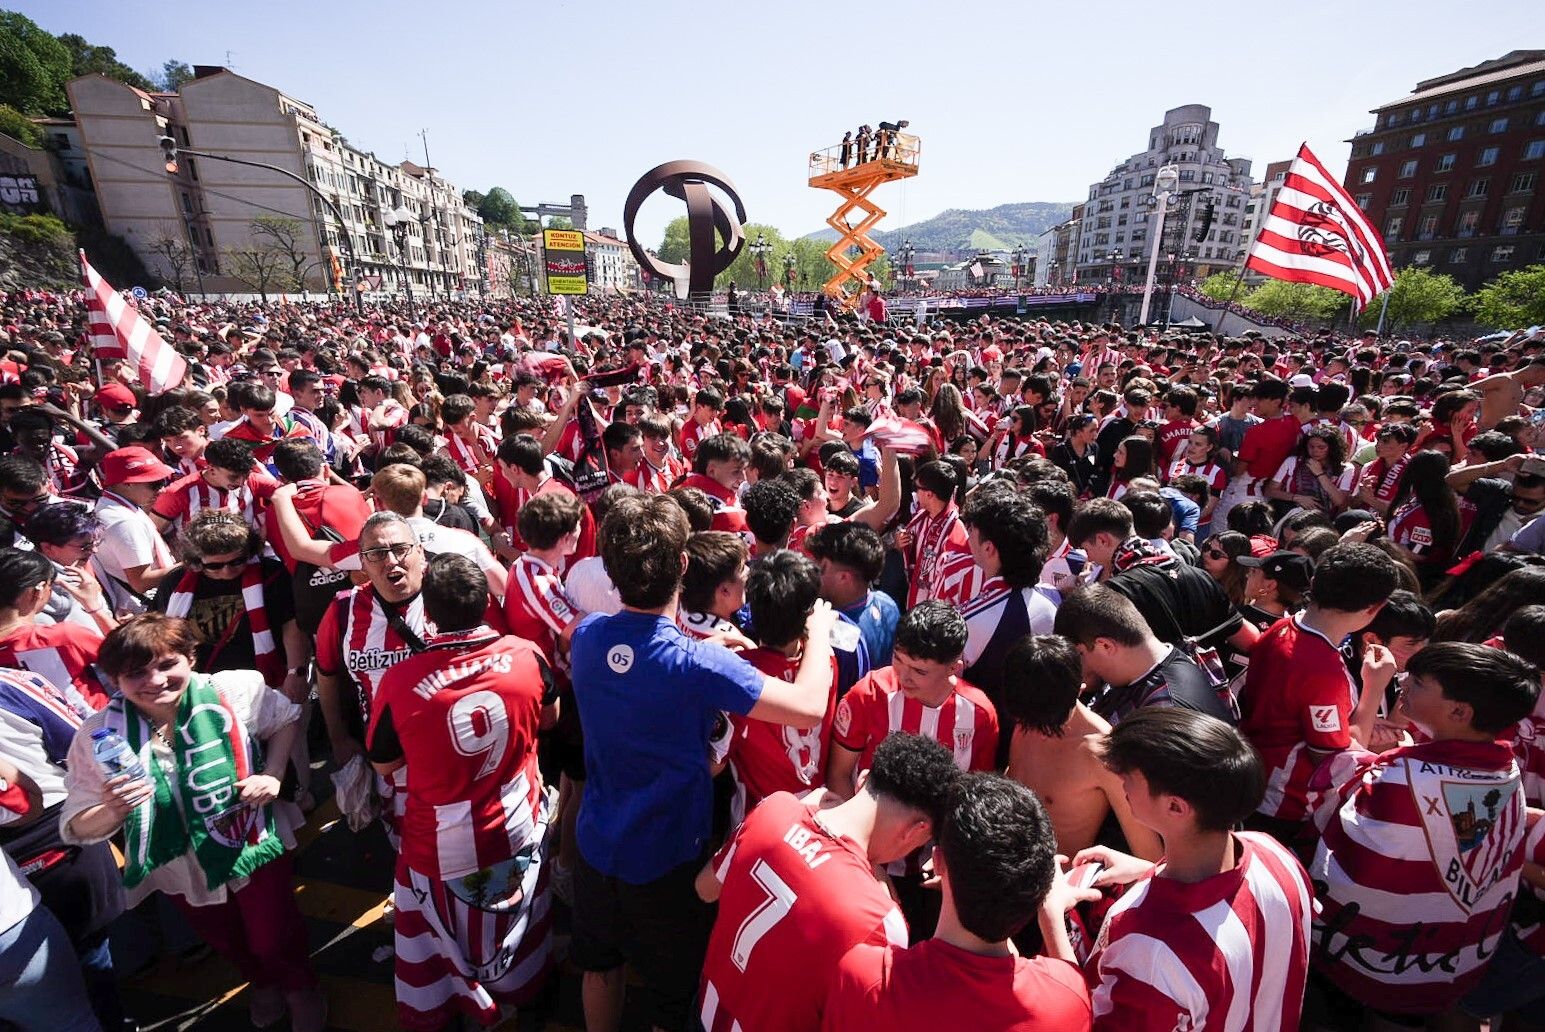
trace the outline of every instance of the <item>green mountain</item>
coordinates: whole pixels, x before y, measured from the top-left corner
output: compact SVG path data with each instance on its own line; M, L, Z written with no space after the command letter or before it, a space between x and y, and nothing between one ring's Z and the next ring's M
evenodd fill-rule
M918 251L929 253L943 252L972 253L982 250L1010 250L1018 245L1032 246L1040 234L1068 218L1074 202L1026 202L1007 204L984 210L949 209L930 219L897 229L881 229L871 235L886 249L895 249L905 240L910 240ZM811 239L834 241L837 233L829 228L806 235Z

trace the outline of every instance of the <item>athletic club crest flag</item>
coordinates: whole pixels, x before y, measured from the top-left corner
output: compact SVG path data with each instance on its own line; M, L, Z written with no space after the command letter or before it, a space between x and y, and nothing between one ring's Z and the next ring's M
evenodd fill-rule
M1510 891L1517 879L1504 877L1514 869L1507 861L1518 849L1523 838L1525 810L1516 769L1500 771L1465 770L1407 759L1408 779L1421 815L1432 858L1449 893L1459 906L1470 912L1490 906L1493 891ZM1462 772L1462 779L1451 776Z
M1393 286L1393 273L1382 239L1353 199L1304 144L1292 164L1249 253L1245 268L1276 279L1328 287L1350 295L1359 311L1374 297Z

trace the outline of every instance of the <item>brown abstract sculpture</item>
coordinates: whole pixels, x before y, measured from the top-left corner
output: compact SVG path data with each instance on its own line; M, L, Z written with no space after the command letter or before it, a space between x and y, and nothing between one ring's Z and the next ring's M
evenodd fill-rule
M744 206L733 185L720 170L700 162L684 160L661 164L640 178L629 193L624 210L624 229L631 251L639 263L653 274L674 281L679 296L684 283L688 299L706 300L711 293L715 277L734 261L745 244L742 228L746 218ZM689 244L689 257L684 264L667 263L647 251L635 236L634 221L644 201L660 188L668 195L684 200L687 208ZM733 217L722 199L710 191L709 186L718 187L734 205ZM725 246L716 247L715 231Z

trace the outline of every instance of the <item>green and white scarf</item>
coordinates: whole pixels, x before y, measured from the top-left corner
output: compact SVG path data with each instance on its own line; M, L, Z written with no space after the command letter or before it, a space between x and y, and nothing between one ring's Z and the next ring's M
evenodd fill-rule
M107 725L124 738L155 782L155 794L129 814L125 827L127 853L123 882L131 888L143 881L152 871L191 850L211 890L250 873L284 853L284 845L277 833L271 806L253 807L241 802L237 783L261 768L256 743L207 677L196 673L190 680L175 717L171 742L175 763L175 780L170 782L151 749L154 732L149 721L119 694L107 709Z

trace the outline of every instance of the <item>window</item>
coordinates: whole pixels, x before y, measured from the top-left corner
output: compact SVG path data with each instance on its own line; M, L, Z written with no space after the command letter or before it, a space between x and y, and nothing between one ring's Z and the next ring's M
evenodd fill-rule
M1182 169L1179 174L1179 181L1184 182L1194 182L1196 178L1196 174L1194 170L1188 169Z
M1465 129L1464 125L1452 126L1448 131L1447 140L1451 142L1459 141L1464 137Z
M1526 144L1524 155L1525 160L1536 160L1545 158L1545 140L1534 140Z
M1371 194L1367 193L1362 193L1355 196L1354 201L1360 209L1366 211L1371 201Z
M1471 209L1461 214L1457 228L1457 235L1461 238L1468 238L1476 235L1479 223L1480 214L1479 210Z
M1499 102L1501 95L1500 90L1493 90L1488 92L1485 102L1488 107L1494 106Z
M1488 128L1489 133L1494 134L1499 134L1507 131L1509 121L1506 117L1494 119L1490 122Z
M1488 195L1490 179L1487 177L1483 177L1471 181L1468 185L1465 196L1468 198L1484 197Z
M1437 173L1447 172L1453 168L1456 158L1455 153L1448 153L1440 156L1433 171Z
M1385 232L1385 236L1386 240L1398 240L1404 221L1404 216L1397 215L1389 217L1386 223Z
M1465 110L1472 110L1476 108L1478 103L1478 98L1475 96L1469 96L1465 102Z
M1415 133L1410 140L1410 146L1414 148L1424 146L1426 141L1427 133Z
M1512 245L1503 245L1494 247L1490 255L1490 261L1494 263L1499 263L1509 261L1514 253L1516 248Z
M1361 175L1360 182L1364 184L1368 184L1375 181L1377 173L1377 167L1368 167L1363 170Z
M1484 167L1493 165L1496 163L1499 153L1499 147L1487 147L1482 150L1479 155L1476 163L1477 167Z
M1527 209L1521 206L1507 209L1503 215L1500 228L1501 235L1517 235L1521 230Z
M1201 178L1201 182L1205 184L1212 184L1214 181L1214 174L1211 172L1203 172Z
M1436 237L1439 218L1438 214L1428 214L1423 216L1419 224L1418 231L1418 239L1427 240Z
M1434 184L1429 188L1426 199L1427 202L1440 202L1446 200L1447 192L1447 184Z
M1384 154L1385 144L1382 142L1375 142L1370 145L1369 152L1370 156L1378 156Z
M1414 124L1423 120L1423 110L1419 107L1413 109L1410 114L1410 121Z
M1407 188L1402 188L1393 191L1390 202L1390 206L1394 207L1399 206L1403 206L1409 203L1411 189Z
M1545 108L1536 113L1534 124L1536 127L1545 126Z
M1399 170L1398 177L1402 179L1414 177L1417 171L1418 161L1414 160L1409 160L1402 163Z
M1506 98L1508 102L1513 102L1522 98L1522 85L1515 85L1507 90Z
M1452 115L1456 113L1458 109L1458 101L1455 99L1451 99L1446 104L1444 110L1445 115Z
M1530 93L1531 97L1536 97L1545 96L1545 80L1540 80L1532 83Z
M1412 257L1412 263L1416 265L1426 265L1430 263L1431 257L1431 250L1420 250L1415 252Z
M1449 264L1464 264L1467 260L1468 248L1461 247L1450 250L1448 257Z
M1509 193L1520 193L1529 192L1534 189L1537 179L1537 172L1521 172L1514 175L1509 185Z

